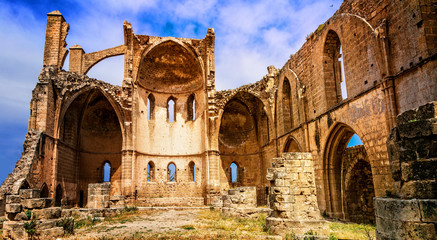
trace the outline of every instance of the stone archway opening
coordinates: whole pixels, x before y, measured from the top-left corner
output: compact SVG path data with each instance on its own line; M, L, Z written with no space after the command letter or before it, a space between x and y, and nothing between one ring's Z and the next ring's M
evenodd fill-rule
M121 163L122 133L119 119L114 108L104 94L100 90L92 89L77 96L68 107L61 119L59 134L60 143L58 145L58 166L57 181L62 183L66 196L66 205L72 206L80 204L86 206L88 193L88 185L91 183L100 183L104 181L111 181L111 195L116 195L120 194L121 182ZM111 170L106 169L109 165ZM82 196L79 190L83 191Z
M373 198L375 195L373 182L372 169L367 154L366 150L359 137L352 128L344 124L337 124L332 131L328 139L324 159L324 185L325 189L326 213L329 217L342 220L360 223L374 223L374 218Z
M225 190L230 187L245 186L257 186L257 197L258 205L266 205L266 199L265 188L268 184L263 176L265 175L263 167L264 161L261 151L262 147L269 143L269 123L263 102L255 96L246 92L239 92L231 99L227 103L224 108L219 130L219 147L222 169L221 182L226 184L222 184L222 189ZM231 172L233 168L230 167L233 162L238 166L238 170L233 179Z

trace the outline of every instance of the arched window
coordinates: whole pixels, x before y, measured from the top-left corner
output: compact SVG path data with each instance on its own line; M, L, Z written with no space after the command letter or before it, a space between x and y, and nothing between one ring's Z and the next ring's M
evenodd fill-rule
M106 182L110 182L111 180L111 166L109 162L108 161L104 163L103 172L103 181Z
M323 61L324 69L325 88L326 94L326 100L329 108L347 97L346 81L344 73L344 65L342 47L340 40L336 32L330 30L326 38L324 49Z
M154 118L154 111L155 103L155 99L153 95L154 94L149 94L148 98L147 99L147 119L150 120Z
M175 122L176 116L175 106L176 104L175 99L172 97L168 99L167 106L167 112L168 122Z
M231 182L233 183L237 183L239 181L238 176L238 165L234 162L232 162L230 166L231 172L230 170L231 176Z
M188 97L187 104L187 120L190 121L194 121L196 117L195 107L195 99L194 94L192 94Z
M284 132L288 132L292 127L292 114L291 95L291 89L290 84L287 78L285 78L283 82L282 95L282 110L283 116Z
M153 162L151 161L150 161L147 166L147 182L151 182L154 181L155 171L155 167Z
M168 181L171 182L176 182L176 178L177 176L176 171L176 167L174 163L170 163L167 168Z
M195 163L191 161L189 164L189 181L196 182L196 174Z

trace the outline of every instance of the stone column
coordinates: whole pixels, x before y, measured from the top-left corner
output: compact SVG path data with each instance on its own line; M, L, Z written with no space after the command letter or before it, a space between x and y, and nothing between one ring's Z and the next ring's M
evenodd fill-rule
M273 168L269 168L267 172L267 178L271 183L271 187L269 195L270 206L273 210L270 215L266 220L267 225L273 233L283 235L287 233L294 233L298 235L302 235L309 231L315 232L319 235L328 235L329 231L328 226L321 216L317 203L312 156L310 153L284 153L281 158L277 158L273 164Z

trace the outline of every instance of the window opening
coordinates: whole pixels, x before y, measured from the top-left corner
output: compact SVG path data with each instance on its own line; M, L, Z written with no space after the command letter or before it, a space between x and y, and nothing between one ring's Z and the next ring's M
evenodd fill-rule
M154 175L155 169L154 171L154 166L153 162L149 162L147 166L147 182L152 182L154 179Z
M104 182L110 182L111 168L109 161L108 163L107 161L104 165L104 170L103 168L104 174L104 179L103 177Z
M189 177L190 181L195 182L196 182L196 173L195 164L194 162L190 162L189 167Z
M175 122L175 101L172 99L171 98L168 102L168 121L171 122Z
M347 93L345 77L344 70L344 63L342 50L342 46L340 44L340 51L338 60L340 64L341 70L340 68L341 76L341 84L340 82L341 95L343 100L347 98Z
M168 181L171 182L176 182L176 167L174 163L170 163L168 166L168 170L167 168L168 174Z
M236 183L238 180L238 167L236 163L234 161L233 164L232 162L230 166L231 172L231 181L232 183Z
M149 120L153 119L154 111L155 100L153 95L151 94L150 94L147 99L147 119Z

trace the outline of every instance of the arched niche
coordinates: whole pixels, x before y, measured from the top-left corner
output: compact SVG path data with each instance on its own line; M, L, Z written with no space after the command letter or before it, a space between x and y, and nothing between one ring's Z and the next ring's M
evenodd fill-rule
M84 199L87 199L88 184L102 182L104 174L104 166L105 162L110 162L111 166L111 194L119 194L121 183L121 166L122 132L120 121L116 112L113 106L103 92L98 89L90 89L77 94L67 107L64 114L60 119L58 153L57 157L58 165L57 180L61 182L65 192L67 199L79 199L77 189L84 189ZM67 205L77 205L77 202L68 202Z
M157 92L176 93L193 92L203 87L202 69L199 61L192 51L181 44L177 42L169 40L154 46L150 51L146 52L144 57L141 60L138 72L138 83L144 88L148 90Z

